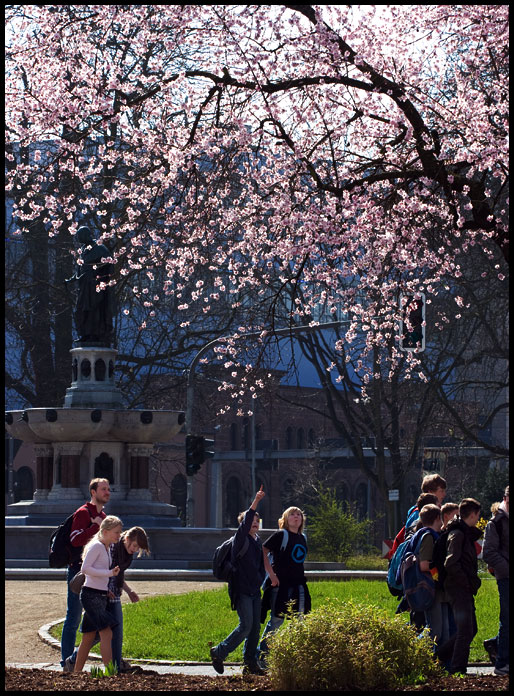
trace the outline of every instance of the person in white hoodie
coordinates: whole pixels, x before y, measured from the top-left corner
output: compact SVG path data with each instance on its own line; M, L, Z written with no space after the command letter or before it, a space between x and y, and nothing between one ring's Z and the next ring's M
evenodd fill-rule
M80 593L80 599L85 611L80 630L83 635L78 651L74 669L74 674L82 671L97 631L100 637L100 650L103 663L106 667L112 660L112 650L111 645L112 629L118 622L108 610L108 582L110 577L117 576L120 571L119 565L110 569L112 560L110 549L110 545L118 542L122 531L122 521L116 516L107 516L102 522L99 530L84 548L82 556L83 560L81 569L85 576L85 581Z
M491 657L495 657L494 674L499 675L509 674L509 486L507 486L501 503L496 513L486 526L483 547L483 558L491 569L497 582L500 606L499 629L498 634L495 638L484 641L484 646Z

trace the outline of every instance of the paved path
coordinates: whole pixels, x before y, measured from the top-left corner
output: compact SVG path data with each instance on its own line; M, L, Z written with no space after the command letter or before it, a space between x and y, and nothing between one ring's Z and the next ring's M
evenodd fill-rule
M66 609L66 590L64 581L48 580L5 580L5 666L32 668L61 671L59 644L49 633L49 629L52 624L63 620ZM226 584L216 582L139 580L134 579L131 583L141 599L149 596L184 593L194 590L214 589ZM150 662L130 659L131 663L162 673L200 674L214 676L216 673L210 663L158 662ZM468 673L490 674L494 671L492 665L477 665L468 667ZM238 674L243 670L240 664L227 663L225 667L225 675ZM124 593L122 601L127 601ZM90 665L86 665L85 669L90 669Z

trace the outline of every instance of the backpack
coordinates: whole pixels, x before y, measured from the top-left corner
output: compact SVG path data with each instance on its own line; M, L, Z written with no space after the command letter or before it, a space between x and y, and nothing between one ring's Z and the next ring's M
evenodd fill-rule
M442 589L447 574L444 565L446 558L449 529L445 529L439 536L434 545L432 560L430 564L431 570L435 570L437 572L433 572L433 576L436 582L436 587Z
M387 578L387 585L390 592L393 596L398 597L403 596L403 587L400 579L397 580L397 576L408 545L410 541L410 539L399 544L389 563Z
M232 547L235 535L228 539L215 549L212 561L212 571L215 578L230 583L235 568L231 560ZM243 545L236 557L238 559L242 558L249 548L249 539L245 538Z
M79 559L83 547L72 547L70 540L70 536L75 512L73 513L53 532L50 538L48 559L50 568L62 568L67 566Z
M408 551L403 560L400 569L405 598L412 612L424 612L430 609L434 603L436 588L435 583L431 575L421 571L417 555Z

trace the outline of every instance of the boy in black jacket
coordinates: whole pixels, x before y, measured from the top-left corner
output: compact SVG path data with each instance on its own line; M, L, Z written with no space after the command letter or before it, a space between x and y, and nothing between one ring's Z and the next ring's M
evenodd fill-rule
M229 654L238 647L243 640L245 641L243 652L244 667L242 673L263 674L263 670L258 666L256 654L260 630L261 592L260 588L265 576L262 542L257 535L260 517L256 511L259 502L265 495L261 486L248 510L239 515L240 526L236 532L232 546L232 562L235 566L235 572L230 585L231 600L239 615L239 624L230 635L216 646L210 648L210 655L214 669L221 675L224 671L223 662ZM242 556L237 558L247 538L249 542L248 550Z
M461 500L459 507L459 516L449 523L447 548L444 566L446 573L444 588L453 612L457 632L439 648L437 655L442 662L450 664L450 673L466 673L471 643L477 631L474 598L481 584L478 574L477 553L475 543L481 536L481 531L476 527L480 514L480 503L472 498Z

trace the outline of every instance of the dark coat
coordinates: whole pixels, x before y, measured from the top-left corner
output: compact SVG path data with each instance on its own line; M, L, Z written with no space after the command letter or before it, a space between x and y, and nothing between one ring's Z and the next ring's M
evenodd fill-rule
M444 565L446 572L446 577L444 581L444 589L451 598L463 592L470 592L475 596L482 582L478 577L478 563L475 542L481 537L482 533L477 527L471 527L458 517L448 525L448 537L446 557Z
M483 550L483 557L489 566L493 568L496 580L509 578L509 518L501 508L490 522L486 526Z

